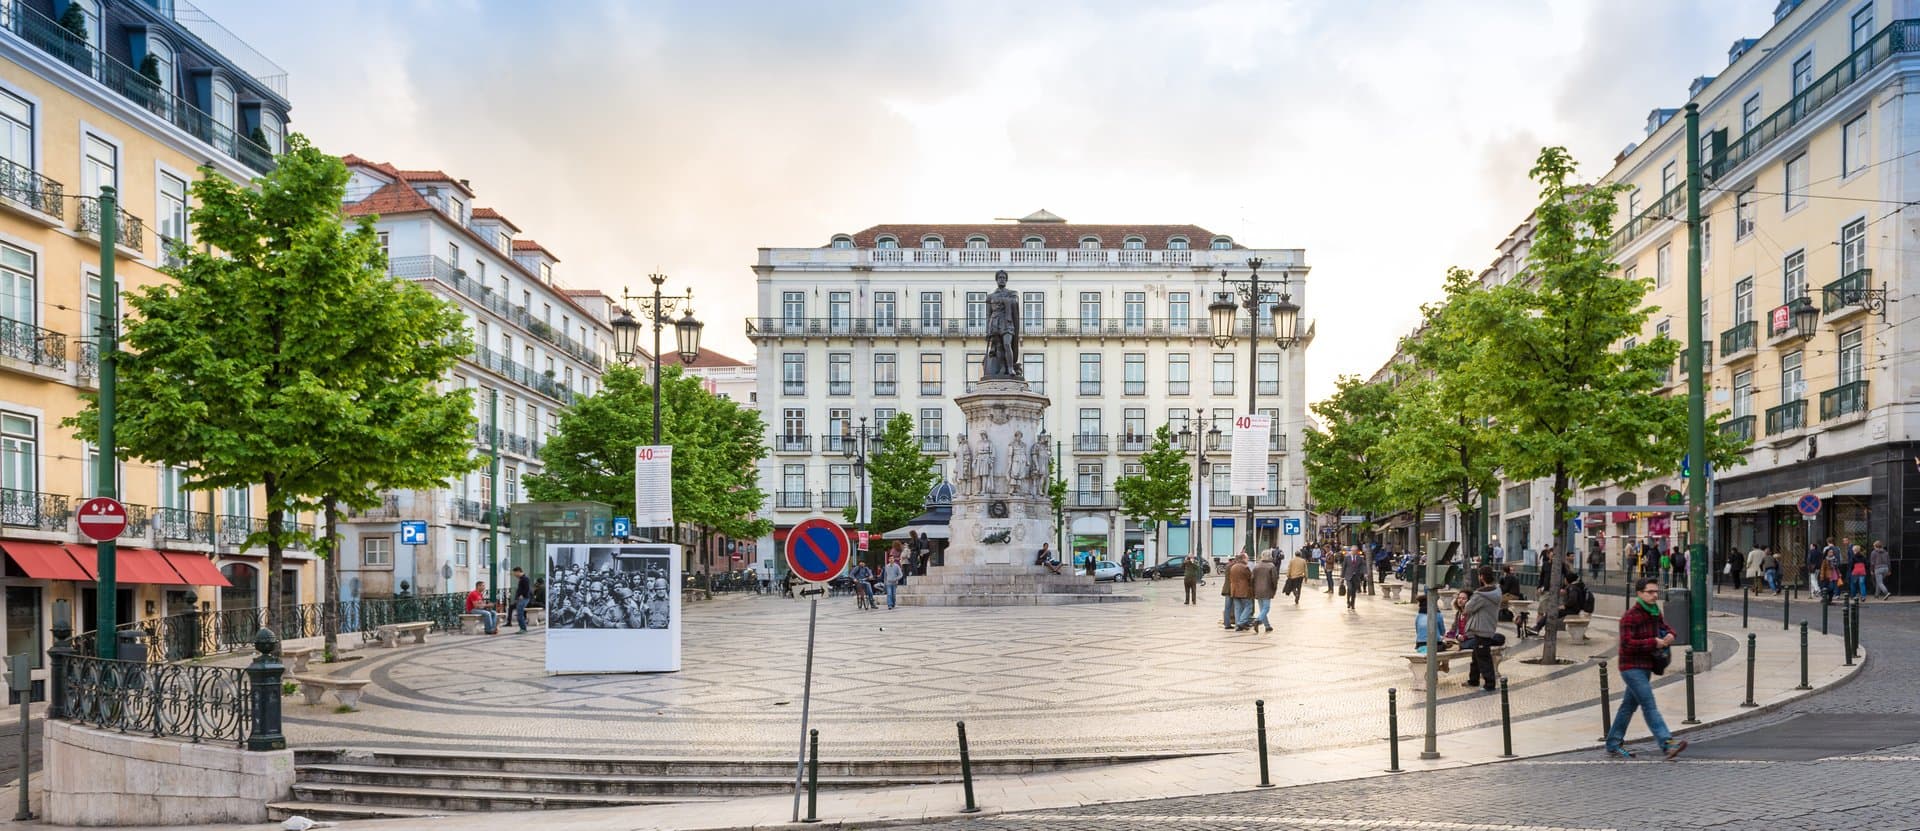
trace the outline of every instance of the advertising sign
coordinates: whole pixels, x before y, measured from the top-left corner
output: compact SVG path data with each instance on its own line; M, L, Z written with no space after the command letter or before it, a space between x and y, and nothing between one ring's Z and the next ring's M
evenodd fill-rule
M1271 429L1271 417L1266 415L1242 415L1235 418L1231 449L1230 496L1268 496L1268 464Z
M549 673L668 672L681 669L682 549L678 544L557 544L548 546L546 668Z
M669 527L674 525L672 505L672 446L641 446L636 448L635 479L635 514L633 521L636 527Z

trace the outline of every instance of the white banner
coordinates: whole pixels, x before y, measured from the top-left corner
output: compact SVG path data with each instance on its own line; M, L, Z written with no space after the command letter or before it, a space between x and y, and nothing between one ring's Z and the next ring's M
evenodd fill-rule
M674 544L609 545L569 544L547 546L547 591L546 668L548 672L656 672L681 670L681 586L682 548Z
M635 512L633 523L634 528L653 527L669 527L674 525L672 505L672 446L640 446L636 448L635 477Z
M1230 486L1230 496L1266 496L1268 483L1267 470L1271 429L1271 417L1267 415L1242 415L1235 418L1232 439Z

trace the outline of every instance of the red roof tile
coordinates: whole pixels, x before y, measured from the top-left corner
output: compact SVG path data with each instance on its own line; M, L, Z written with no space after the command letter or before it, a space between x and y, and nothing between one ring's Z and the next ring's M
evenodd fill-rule
M560 262L559 258L535 240L529 239L517 239L512 241L512 248L515 252L526 251L538 251L555 262Z
M485 219L497 220L517 233L523 230L502 215L495 209L483 207L474 207L471 212L471 218L476 220Z
M359 201L345 206L344 211L348 216L388 215L424 211L435 211L434 206L418 193L406 181L396 181L380 188Z
M1027 237L1040 237L1044 247L1052 249L1076 249L1083 237L1091 236L1099 238L1102 248L1119 249L1128 236L1140 236L1148 249L1165 249L1170 238L1185 237L1191 249L1207 249L1217 234L1196 225L1108 225L1053 223L985 224L893 224L877 225L851 235L857 247L872 248L880 236L893 236L902 248L918 248L924 236L938 235L947 248L963 248L968 237L985 236L989 248L1021 248Z
M661 365L682 366L697 369L753 366L751 364L703 347L691 364L683 362L678 352L669 352L661 355ZM651 353L643 349L639 361L650 364L652 358Z

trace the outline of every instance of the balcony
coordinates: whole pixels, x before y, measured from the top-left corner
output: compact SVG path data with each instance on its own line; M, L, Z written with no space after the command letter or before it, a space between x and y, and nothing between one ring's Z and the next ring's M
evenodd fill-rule
M1104 434L1074 434L1073 439L1073 450L1077 452L1084 452L1103 453L1107 451L1108 445L1108 437Z
M1232 495L1229 490L1210 490L1208 505L1212 507L1230 507L1242 505L1243 497Z
M1097 396L1101 395L1101 382L1097 381L1080 380L1078 384L1078 394L1082 396Z
M549 374L536 372L485 346L476 346L470 358L475 363L489 371L537 391L563 404L571 404L574 398L572 390L562 384Z
M1636 216L1628 218L1614 234L1610 241L1610 250L1616 252L1650 229L1667 220L1684 219L1686 210L1685 197L1685 186L1684 181L1668 191L1658 200Z
M1268 495L1255 497L1255 505L1258 507L1284 507L1285 503L1285 491L1282 489L1277 489L1269 488Z
M1795 313L1799 310L1812 307L1813 301L1807 297L1799 297L1788 303L1770 310L1767 321L1766 345L1775 346L1789 341L1806 339L1816 334L1817 316L1808 316Z
M26 490L0 489L0 523L6 526L51 532L68 532L72 512L68 496Z
M845 447L851 444L845 435L837 433L821 434L821 448L823 452L834 454L842 453Z
M596 369L604 369L602 357L540 320L534 319L525 307L512 302L498 292L468 277L465 271L436 256L422 255L390 258L388 265L389 276L417 281L432 279L454 290L477 305L490 311Z
M21 209L37 220L50 226L57 226L64 223L64 185L9 159L0 158L0 204Z
M780 509L810 509L812 492L802 490L798 491L784 491L776 491L776 506Z
M830 509L843 509L853 504L853 491L833 491L821 491L822 507Z
M1729 362L1757 355L1757 321L1746 321L1735 325L1721 333L1719 340L1719 350L1723 360ZM1687 367L1683 359L1681 373L1685 374Z
M244 546L251 535L266 532L266 521L239 515L219 515L218 520L218 542L223 545L234 546Z
M846 321L830 318L796 317L752 317L745 320L747 335L751 340L800 338L919 338L932 337L985 338L985 322L935 316L872 321L862 318ZM1211 324L1207 318L1074 318L1041 318L1022 321L1022 334L1029 338L1082 340L1088 338L1163 338L1196 341L1211 337ZM1235 337L1245 337L1249 328L1243 317L1237 321L1233 330ZM1269 338L1272 333L1271 321L1262 320L1259 333Z
M60 373L64 371L67 352L66 336L31 324L6 318L0 318L0 356L20 362L40 371L34 374Z
M1283 453L1287 452L1287 435L1283 433L1275 433L1270 436L1269 443L1269 448L1270 452Z
M1876 292L1870 288L1872 269L1863 268L1828 284L1822 289L1822 313L1824 322L1835 322L1859 313L1869 311L1870 307L1884 302L1884 292Z
M1145 434L1129 433L1118 437L1118 450L1123 453L1138 453L1143 452L1151 446L1152 439Z
M1765 422L1766 434L1770 439L1776 437L1790 438L1797 437L1798 433L1806 427L1806 401L1802 399L1785 403L1767 410L1765 414Z
M1066 507L1081 508L1093 508L1114 507L1117 503L1111 501L1111 492L1103 490L1074 490L1067 492Z
M578 360L588 364L596 369L602 369L602 358L586 346L554 328L548 323L538 319L529 321L526 327L529 332Z
M138 257L144 250L145 227L141 219L116 206L117 220L115 242L117 250ZM76 230L97 240L102 234L101 201L95 197L80 197L77 217Z
M1830 422L1848 422L1864 418L1868 405L1867 389L1869 383L1863 379L1843 384L1833 389L1822 392L1820 400L1820 419L1823 423Z
M154 508L151 515L157 541L176 541L194 543L211 543L213 534L213 516L210 512L191 511L185 508Z
M1702 344L1702 360L1705 367L1710 371L1714 364L1715 358L1715 351L1714 342L1710 339L1705 339ZM1690 363L1683 347L1682 352L1676 362L1677 368L1677 373L1674 377L1678 379L1685 379L1689 377L1690 371ZM1666 379L1662 378L1663 384L1666 383Z
M806 453L811 451L811 435L775 435L773 452L786 453Z
M455 497L450 500L450 511L455 521L477 524L486 524L493 520L496 513L501 523L506 523L506 512L503 508L490 510L485 501Z
M1749 415L1730 418L1721 424L1719 429L1723 436L1736 440L1744 445L1753 443L1756 416Z
M921 451L927 453L947 452L948 447L948 437L944 435L922 435L918 437Z
M853 390L851 381L830 381L828 384L828 395L839 397L851 396Z
M400 513L397 496L390 492L382 495L381 504L371 507L350 509L348 513L350 519L392 520L400 518Z

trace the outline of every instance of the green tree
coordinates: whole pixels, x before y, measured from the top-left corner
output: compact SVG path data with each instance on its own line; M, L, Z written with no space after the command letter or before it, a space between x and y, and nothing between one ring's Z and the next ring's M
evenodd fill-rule
M1158 540L1161 524L1184 516L1189 501L1191 469L1184 448L1176 445L1170 427L1164 424L1156 430L1152 446L1139 457L1142 470L1138 476L1122 476L1114 484L1122 513L1137 524L1150 530L1150 536Z
M327 496L362 505L380 488L433 484L467 469L472 404L465 390L438 391L440 378L469 347L459 313L418 287L389 277L370 220L345 226L339 209L349 175L343 163L293 136L275 171L249 185L232 182L205 168L194 186L196 236L205 248L178 250L182 262L165 270L174 280L132 293L125 330L129 351L118 354L117 441L125 455L185 469L194 490L264 487L267 527L246 542L268 548L267 574L280 574L284 545L296 535L282 524L289 512L318 507ZM98 399L88 394L86 410L67 422L87 438L97 431ZM281 607L280 580L268 579L267 608Z
M1335 395L1311 406L1325 430L1311 427L1305 433L1305 465L1313 498L1318 504L1344 513L1379 514L1388 512L1393 504L1387 481L1387 456L1381 447L1394 419L1395 398L1392 389L1384 385L1368 384L1351 375L1338 378Z
M868 507L871 530L882 533L902 527L925 510L926 497L941 479L931 457L922 451L919 440L915 437L912 416L900 412L884 425L877 444L869 453L867 468L868 486L871 493ZM856 508L850 507L846 519L853 521Z

